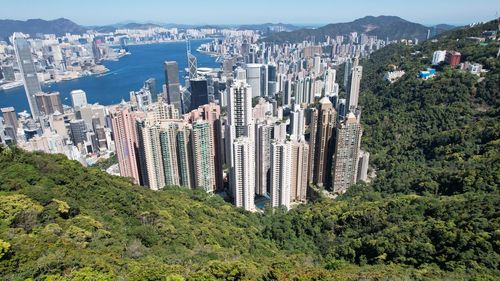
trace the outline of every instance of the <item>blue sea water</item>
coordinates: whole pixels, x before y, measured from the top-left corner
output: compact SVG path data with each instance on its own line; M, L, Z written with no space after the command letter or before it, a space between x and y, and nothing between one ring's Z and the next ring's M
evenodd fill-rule
M111 71L99 76L91 76L83 77L78 79L45 85L41 88L46 92L59 90L63 104L71 105L69 94L72 90L81 89L85 91L87 95L87 99L89 103L99 103L103 105L118 104L122 99L129 100L129 92L133 90L137 90L141 88L145 80L152 77L156 79L156 85L157 91L161 91L162 86L165 82L163 67L163 62L167 60L173 60L178 62L179 66L179 72L181 83L184 84L185 67L187 67L186 42L171 42L154 44L129 46L130 55L123 57L117 61L107 61L103 64ZM0 90L0 108L4 107L13 106L18 113L26 109L29 113L29 108L25 92L23 87L20 87L4 91ZM209 56L195 51L201 44L211 40L192 40L191 45L193 53L197 58L198 67L220 67L220 64L215 62L215 58Z

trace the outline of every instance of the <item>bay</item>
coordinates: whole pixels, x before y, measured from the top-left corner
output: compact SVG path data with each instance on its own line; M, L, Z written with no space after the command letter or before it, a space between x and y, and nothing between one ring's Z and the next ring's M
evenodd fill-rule
M76 89L81 89L85 91L87 95L87 99L89 103L98 103L104 105L118 104L122 99L129 100L129 92L140 89L147 78L156 78L156 83L157 91L161 91L165 80L163 68L163 62L167 60L172 61L178 61L180 80L184 86L185 69L187 65L186 44L183 40L182 42L173 42L142 45L135 45L129 46L130 55L125 56L116 61L106 61L103 63L110 71L102 75L97 75L82 77L77 79L44 85L41 87L45 92L58 91L60 92L63 104L71 105L70 92ZM20 87L8 90L0 90L0 108L13 106L18 113L26 109L29 113L29 108L24 88ZM211 41L208 39L205 40L191 40L191 46L192 52L197 58L198 67L220 67L220 64L215 61L215 58L195 51L201 44Z

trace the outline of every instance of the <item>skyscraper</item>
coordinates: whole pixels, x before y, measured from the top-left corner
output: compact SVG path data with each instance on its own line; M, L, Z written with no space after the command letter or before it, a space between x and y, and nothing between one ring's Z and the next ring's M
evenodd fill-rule
M309 152L309 146L303 138L299 140L292 140L290 150L291 155L290 190L290 200L293 202L306 202L308 181L307 183L308 166Z
M351 185L356 183L357 179L357 173L359 157L359 153L362 131L361 127L353 113L348 113L346 119L337 127L337 138L334 157L333 160L333 191L337 193L344 193Z
M197 108L200 106L204 105L209 103L208 84L207 79L200 77L196 78L193 78L188 81L190 81L191 103L191 107L189 110Z
M143 152L141 152L144 156L145 169L147 176L147 183L149 188L153 190L159 190L166 186L162 156L164 147L161 143L160 138L160 129L155 119L150 117L142 118L137 120L138 132L141 136L140 148Z
M291 148L290 143L283 141L275 141L271 144L270 155L270 178L271 200L271 206L274 208L282 206L289 210L290 206L291 172Z
M347 101L348 102L347 107L349 111L353 112L358 106L358 101L360 89L360 83L362 76L362 66L358 65L358 58L356 58L353 67L351 77L350 89Z
M268 175L270 167L270 148L272 140L273 134L273 125L266 122L255 124L255 154L256 162L255 160L256 170L256 181L255 185L256 193L260 195L266 195L268 192Z
M335 90L336 70L334 69L328 68L326 72L325 73L325 79L324 77L325 85L325 95L327 95L335 91Z
M336 124L336 112L328 97L324 97L319 101L319 105L316 128L310 132L316 132L316 139L314 143L315 147L311 153L315 154L312 164L314 165L313 170L313 183L320 185L328 184L329 182L331 169L329 169L333 150L333 130Z
M136 184L147 185L147 178L146 174L140 174L141 169L142 167L138 164L140 159L138 149L138 142L139 142L136 124L136 120L143 117L145 113L139 112L131 112L127 106L118 106L110 109L110 113L116 152L120 172L120 176L132 178Z
M13 33L13 42L18 65L20 70L23 77L23 82L31 113L35 119L40 115L36 102L35 98L35 94L42 91L37 75L36 69L33 60L30 45L27 39L20 33Z
M305 126L304 121L304 111L299 105L295 104L294 103L293 108L293 109L290 113L290 134L292 138L299 139L304 133Z
M237 207L241 207L248 211L253 211L255 207L254 199L255 195L255 175L254 143L247 137L240 137L232 143L233 166L231 170L231 187L233 191L234 203Z
M176 61L167 61L164 63L165 77L165 81L167 92L167 103L174 105L180 113L184 113L182 104L182 100L181 96L179 78L179 72L178 65Z
M251 63L253 64L247 64L246 67L246 80L252 89L253 96L251 97L256 97L261 95L261 69L262 65L260 64L255 64Z
M154 78L148 78L144 83L143 89L144 88L150 92L151 98L153 102L159 101L158 100L158 93L156 87L156 79Z
M43 115L49 115L55 113L55 112L64 113L63 107L61 101L59 92L55 92L49 93L40 92L35 94L35 98L38 109L40 114Z
M252 88L242 80L236 80L230 90L228 101L228 115L226 133L227 163L229 163L230 169L230 186L235 204L239 207L242 207L247 210L254 210L255 178L255 161L254 140L252 106Z
M85 106L87 105L87 101L86 94L83 90L74 90L70 92L71 99L73 108L74 108L77 110L81 107Z
M214 158L213 151L213 138L212 138L210 125L207 121L199 120L193 123L192 127L191 140L193 155L193 164L194 180L196 188L201 188L210 194L215 191L216 184L215 179L215 170L213 158Z
M76 119L78 120L74 120L70 121L70 126L71 138L74 145L83 144L87 139L86 135L87 131L86 125L84 120L82 119Z
M2 108L1 110L5 123L5 125L14 128L14 131L17 131L18 125L18 121L16 113L14 108L12 107L8 107L6 108Z

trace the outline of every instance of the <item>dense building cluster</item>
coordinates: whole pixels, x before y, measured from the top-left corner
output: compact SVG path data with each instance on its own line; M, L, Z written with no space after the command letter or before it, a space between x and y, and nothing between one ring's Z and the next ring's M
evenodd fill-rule
M87 103L85 93L79 89L71 92L72 106L62 106L58 93L42 93L37 79L30 48L25 38L15 39L14 44L33 118L27 118L20 122L11 108L2 109L5 122L10 129L1 130L11 135L10 140L27 149L66 154L70 158L82 161L81 156L93 152L104 154L113 152L117 154L119 174L132 179L135 183L157 190L170 186L180 186L192 189L200 188L209 193L219 193L231 198L235 205L250 211L258 211L267 200L270 206L290 209L296 204L306 202L312 188L335 194L343 193L359 180L367 181L369 154L360 149L362 130L360 122L361 110L358 101L363 68L359 63L359 57L369 54L378 41L364 35L350 34L347 44L353 44L347 51L336 51L345 42L342 36L322 43L306 42L299 44L270 44L259 42L253 32L236 31L199 49L215 47L221 54L214 54L221 63L221 69L197 68L197 61L188 44L185 85L181 85L177 61L164 62L165 84L161 88L153 78L147 80L141 89L130 92L130 100L111 106ZM335 81L339 62L345 63L342 87ZM27 138L26 128L31 128L35 131ZM15 127L22 123L23 132Z

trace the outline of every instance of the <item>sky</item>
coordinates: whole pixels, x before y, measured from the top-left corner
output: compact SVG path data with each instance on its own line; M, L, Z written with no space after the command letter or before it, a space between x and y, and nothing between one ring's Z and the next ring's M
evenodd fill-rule
M133 21L142 23L146 22L188 24L246 24L255 23L278 22L307 25L316 25L341 22L347 22L369 15L391 15L398 16L410 21L428 25L444 23L457 25L461 25L493 19L500 10L500 0L420 0L416 1L404 0L249 0L144 0L137 1L126 0L0 0L0 19L9 19L24 20L32 18L39 18L48 20L64 17L82 25L101 25Z

